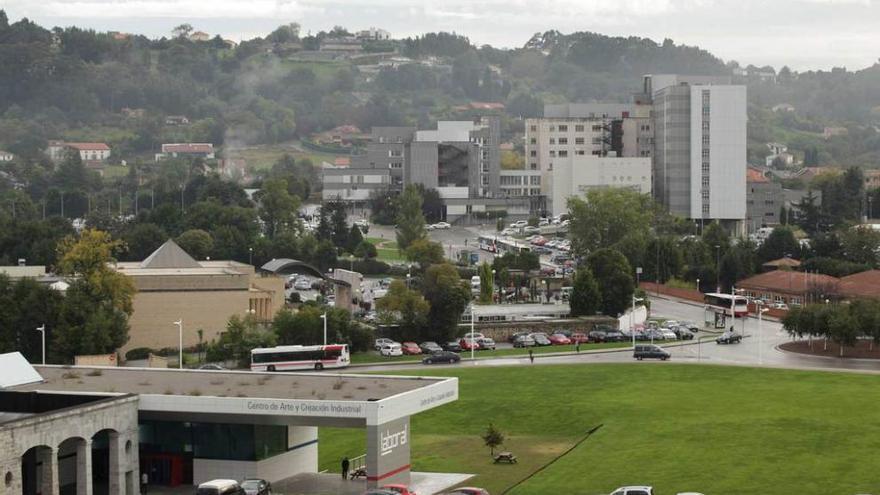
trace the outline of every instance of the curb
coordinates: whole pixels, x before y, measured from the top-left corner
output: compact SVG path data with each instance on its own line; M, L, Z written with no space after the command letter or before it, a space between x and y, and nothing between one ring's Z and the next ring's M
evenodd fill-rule
M880 364L880 358L862 358L831 356L826 356L803 353L788 350L781 348L781 345L776 345L773 349L779 352L797 356L800 356L812 358L817 358L839 362L844 361L858 362L875 363Z

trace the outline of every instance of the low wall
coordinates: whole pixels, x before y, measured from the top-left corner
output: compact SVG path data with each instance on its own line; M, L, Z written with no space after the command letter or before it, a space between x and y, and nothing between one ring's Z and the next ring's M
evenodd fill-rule
M617 329L618 323L617 318L602 316L584 317L565 319L553 319L533 321L498 322L483 322L474 324L474 330L481 333L497 342L507 342L510 336L519 332L543 332L549 335L558 330L566 330L586 333L592 330L597 325L607 325ZM459 331L461 335L470 332L471 324L459 324Z
M703 303L704 299L703 295L700 291L693 289L688 289L669 287L662 284L659 285L653 282L640 282L640 286L648 295L657 294L666 295L682 299Z

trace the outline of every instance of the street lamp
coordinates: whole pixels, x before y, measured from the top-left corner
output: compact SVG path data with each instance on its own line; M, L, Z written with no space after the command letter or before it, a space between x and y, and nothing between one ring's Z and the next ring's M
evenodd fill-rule
M475 307L473 303L472 303L470 308L471 312L471 324L470 343L471 359L475 366L477 363L474 355L475 347L475 341L474 337L475 331L475 318L474 311Z
M769 311L769 308L763 308L763 301L759 300L755 300L755 303L758 315L758 327L757 331L758 335L757 342L758 350L759 364L763 364L762 357L762 317L763 313Z
M44 324L34 330L41 332L42 350L42 365L46 365L46 353L45 336L45 332L46 328Z
M630 317L630 333L631 331L633 349L635 352L635 337L634 320L634 316L635 306L636 302L640 302L644 301L644 298L640 298L633 296L632 299L632 305Z
M494 269L493 268L491 272L492 274L492 284L494 290L495 280L496 270ZM499 289L499 299L498 301L500 305L500 287Z
M323 321L323 345L326 346L327 344L327 312L325 311L320 317Z
M183 361L183 356L182 337L183 329L182 318L172 323L178 326L179 334L179 369L182 369Z
M720 293L720 245L715 245L716 251L716 291Z
M249 264L252 265L253 265L253 247L249 247L248 249L249 253Z

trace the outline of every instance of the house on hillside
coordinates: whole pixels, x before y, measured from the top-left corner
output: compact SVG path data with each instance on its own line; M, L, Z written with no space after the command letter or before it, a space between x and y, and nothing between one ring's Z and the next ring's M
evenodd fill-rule
M155 154L155 161L159 161L165 158L192 157L198 157L206 159L214 159L215 155L212 143L168 143L162 144L161 153Z
M1 150L0 151L0 162L9 162L13 160L14 160L15 156L13 153L7 151Z
M209 34L202 31L196 31L189 35L189 40L192 41L209 41L211 37L210 36Z
M81 160L87 164L90 162L104 162L111 156L111 149L106 143L94 142L67 142L55 140L49 142L46 151L47 154L53 161L58 162L64 159L69 150L75 150L79 153Z
M170 115L165 117L165 125L188 125L190 122L186 116L180 115Z

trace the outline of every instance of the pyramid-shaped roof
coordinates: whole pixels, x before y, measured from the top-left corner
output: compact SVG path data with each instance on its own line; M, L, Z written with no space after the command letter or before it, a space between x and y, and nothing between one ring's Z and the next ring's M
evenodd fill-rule
M171 239L169 239L144 260L141 262L140 267L147 269L170 268L201 268L200 264Z

